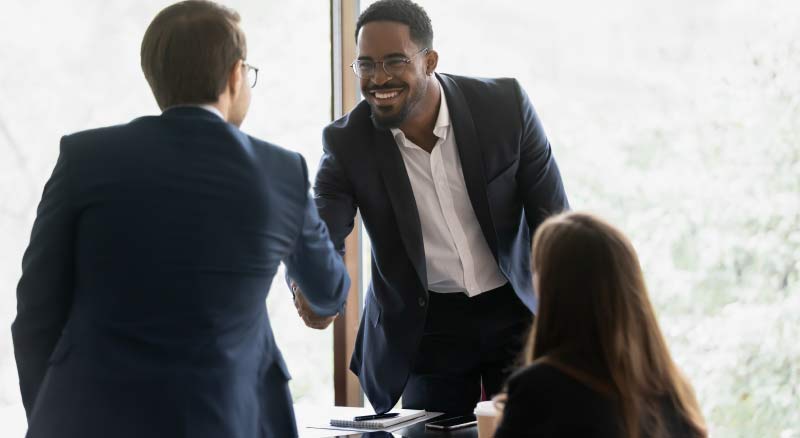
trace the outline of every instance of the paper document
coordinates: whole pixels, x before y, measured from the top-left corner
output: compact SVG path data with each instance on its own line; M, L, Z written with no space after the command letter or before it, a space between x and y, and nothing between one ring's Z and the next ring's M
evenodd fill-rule
M389 418L355 421L354 417L358 416L375 414L366 408L337 407L334 415L330 420L330 425L337 427L365 429L383 429L427 415L425 410L395 409L389 412L400 414Z

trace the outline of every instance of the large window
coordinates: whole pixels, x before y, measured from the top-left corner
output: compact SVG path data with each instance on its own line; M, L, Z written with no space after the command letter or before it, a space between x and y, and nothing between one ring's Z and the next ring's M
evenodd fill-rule
M441 54L438 71L464 75L517 77L531 97L551 141L573 209L594 211L621 227L635 241L660 321L675 359L693 383L714 437L800 437L800 158L800 1L632 1L628 0L547 2L462 0L416 0L429 12L434 28L434 48ZM361 0L362 10L373 2Z
M800 247L800 26L800 2L788 0L633 1L629 0L548 2L461 0L418 0L433 20L440 71L468 75L517 77L527 90L552 143L574 209L597 211L631 235L642 259L659 318L677 362L693 382L714 437L800 437ZM139 68L139 44L147 24L168 0L122 1L85 0L77 7L71 2L6 2L0 15L0 253L0 423L6 436L23 436L25 428L9 329L15 313L15 288L39 197L57 156L60 135L85 129L124 122L158 110ZM329 121L331 104L329 1L224 1L241 13L249 44L248 61L262 69L244 131L305 154L312 176L319 160L321 128ZM298 319L280 273L273 283L267 304L275 333L293 375L292 390L297 401L332 404L332 332L307 330Z
M94 127L128 122L138 116L160 112L139 67L139 46L145 29L157 12L172 1L124 1L88 0L77 5L73 2L4 2L0 20L0 97L0 250L0 422L3 436L23 436L27 424L21 403L9 327L16 313L15 288L20 275L20 259L28 242L37 203L57 157L61 135ZM248 61L261 69L258 85L253 91L251 109L242 130L301 153L306 157L311 175L315 174L321 152L321 128L331 120L329 2L274 2L254 0L233 0L223 2L239 11L249 45ZM317 331L306 328L298 318L280 273L274 280L267 304L275 334L294 378L290 383L295 399L330 404L333 400L331 331Z

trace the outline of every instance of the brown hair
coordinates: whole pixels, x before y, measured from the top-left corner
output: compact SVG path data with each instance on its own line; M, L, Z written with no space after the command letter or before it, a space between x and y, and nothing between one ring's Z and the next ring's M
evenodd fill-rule
M141 47L141 67L161 109L180 104L195 104L216 102L226 86L230 72L236 62L246 58L246 39L238 25L240 18L237 12L210 1L200 0L187 0L168 6L155 17L145 32Z
M548 218L536 231L533 242L532 266L539 295L539 310L524 353L526 364L543 359L576 377L575 368L594 376L587 383L604 382L620 403L623 428L627 437L636 438L643 434L649 437L666 436L661 409L663 399L671 400L679 415L696 437L707 437L706 427L692 388L672 360L649 299L642 271L635 250L623 233L597 217L586 213L568 212Z

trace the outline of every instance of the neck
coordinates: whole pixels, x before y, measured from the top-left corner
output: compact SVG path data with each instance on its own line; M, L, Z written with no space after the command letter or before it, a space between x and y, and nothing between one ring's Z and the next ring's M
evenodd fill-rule
M417 114L411 115L406 119L400 127L406 137L426 151L430 153L437 142L437 137L433 132L438 115L440 105L441 93L435 75L428 78L427 92L419 106L419 110Z
M229 105L226 104L222 102L222 99L220 99L216 102L212 102L205 105L207 105L212 106L218 110L221 114L223 118L225 121L229 121Z

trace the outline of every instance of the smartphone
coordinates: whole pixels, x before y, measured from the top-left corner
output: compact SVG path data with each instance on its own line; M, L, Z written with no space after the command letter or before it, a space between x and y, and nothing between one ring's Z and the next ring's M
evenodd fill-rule
M476 424L477 422L475 415L463 415L459 416L448 416L426 423L426 428L438 430L452 430L471 426Z

